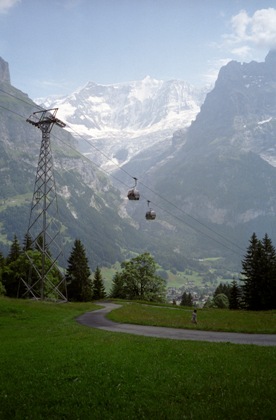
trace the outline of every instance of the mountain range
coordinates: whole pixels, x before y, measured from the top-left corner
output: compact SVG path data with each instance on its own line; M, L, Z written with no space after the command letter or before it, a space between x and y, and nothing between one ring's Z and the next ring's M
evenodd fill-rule
M140 152L171 137L176 130L187 128L195 118L209 88L198 89L183 81L173 80L167 81L157 80L147 76L143 80L110 85L101 85L91 82L66 97L55 99L47 98L42 104L40 99L35 101L44 107L58 107L60 116L67 124L72 133L79 141L78 147L85 155L105 169L113 170L129 161Z
M233 61L221 68L215 85L212 91L208 93L199 113L189 129L178 141L182 144L172 159L159 166L152 176L154 179L153 188L160 192L165 191L169 200L173 200L175 204L204 223L210 223L215 229L222 227L225 236L227 231L236 244L244 247L247 239L254 231L262 237L266 231L276 242L275 218L276 212L276 95L276 51L270 51L264 62L241 63Z
M76 237L82 238L94 264L111 264L135 253L145 251L151 252L163 268L175 268L180 271L206 257L224 257L221 264L223 269L233 265L239 267L252 231L262 238L266 232L276 242L275 218L276 214L276 153L275 149L276 87L276 51L270 51L263 63L241 63L233 61L222 67L212 90L197 90L180 81L162 82L147 77L142 81L106 86L90 83L67 97L44 103L45 107L59 107L58 116L68 124L67 131L57 128L53 133L54 157L57 170L57 185L61 209L65 245L69 246ZM22 234L27 223L28 209L35 173L41 133L28 125L20 116L28 116L39 107L24 94L11 85L7 63L0 59L0 111L1 115L0 162L1 184L0 229L0 248L4 248L15 232ZM126 200L126 191L134 182L133 177L137 178L141 198L137 203ZM144 217L148 202L158 212L155 222L146 222ZM107 169L112 172L112 177L106 175Z

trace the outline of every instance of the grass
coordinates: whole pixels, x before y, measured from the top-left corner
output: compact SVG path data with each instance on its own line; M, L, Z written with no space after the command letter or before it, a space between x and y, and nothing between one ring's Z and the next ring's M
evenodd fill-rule
M276 381L275 377L276 349L272 347L247 346L224 343L187 342L128 335L87 328L77 323L74 318L83 312L97 308L92 304L59 304L15 300L0 298L0 419L48 419L52 420L69 419L159 419L274 419L276 415L275 403ZM183 312L170 310L170 314Z
M179 307L159 307L151 305L144 305L137 303L125 304L120 308L114 311L107 316L117 322L168 327L206 330L213 331L223 331L249 333L263 333L276 334L276 311L263 311L259 312L247 311L232 311L220 309L197 309L198 319L198 325L191 324L191 319L192 309Z

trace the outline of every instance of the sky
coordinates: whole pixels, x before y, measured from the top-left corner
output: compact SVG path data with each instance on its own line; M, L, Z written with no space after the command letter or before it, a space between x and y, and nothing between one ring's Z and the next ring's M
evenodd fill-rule
M231 60L236 60L242 62L263 61L269 50L276 47L276 0L0 0L0 56L9 63L11 83L34 99L55 95L67 95L90 82L101 84L111 84L143 79L146 75L161 80L183 80L196 86L201 87L214 82L221 67Z

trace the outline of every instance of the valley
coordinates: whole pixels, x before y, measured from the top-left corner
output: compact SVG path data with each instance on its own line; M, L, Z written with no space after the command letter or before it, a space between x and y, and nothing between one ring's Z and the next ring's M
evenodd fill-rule
M209 295L221 280L229 281L240 272L242 260L252 231L262 238L266 232L276 242L276 199L275 156L276 103L275 86L276 52L271 50L263 63L243 63L231 62L221 69L214 87L199 90L182 81L158 81L149 77L142 80L107 86L89 82L77 91L54 102L48 99L44 106L58 107L58 117L67 124L66 130L54 129L52 139L57 193L61 222L61 230L66 262L75 238L81 238L86 249L91 270L99 266L106 270L135 255L150 251L166 279L170 293L181 293L184 287L201 296ZM6 255L15 233L21 242L26 232L41 137L41 133L26 123L26 118L40 107L26 95L11 85L8 66L4 61L0 78L0 122L2 135L0 139L1 203L0 251ZM138 187L141 197L136 203L127 201L127 190L133 186L133 177L138 178ZM158 215L154 221L146 221L147 200ZM205 268L201 264L208 259L221 262L220 267Z

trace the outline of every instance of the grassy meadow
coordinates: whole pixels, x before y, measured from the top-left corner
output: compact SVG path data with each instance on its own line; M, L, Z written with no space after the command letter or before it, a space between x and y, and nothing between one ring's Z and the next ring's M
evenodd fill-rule
M276 334L276 310L255 312L253 311L233 311L221 309L197 309L197 315L198 323L196 326L191 323L192 308L175 307L171 306L168 307L164 306L146 305L139 303L124 304L123 302L122 307L108 314L108 318L117 322L168 327L191 329L196 328L200 330L215 331L222 331L248 333L257 333ZM118 301L119 305L122 302Z
M275 397L276 393L276 348L222 343L189 342L128 335L92 329L78 324L75 319L81 313L99 308L91 303L76 303L58 304L42 302L24 301L0 298L0 419L49 419L82 419L244 419L276 419ZM161 311L168 312L166 323L174 325L173 317L178 313L184 315L187 311L148 307L151 318L155 309L155 318L162 317ZM130 304L123 307L138 313L137 304ZM220 316L218 311L214 311L213 319ZM120 315L121 308L113 313Z

